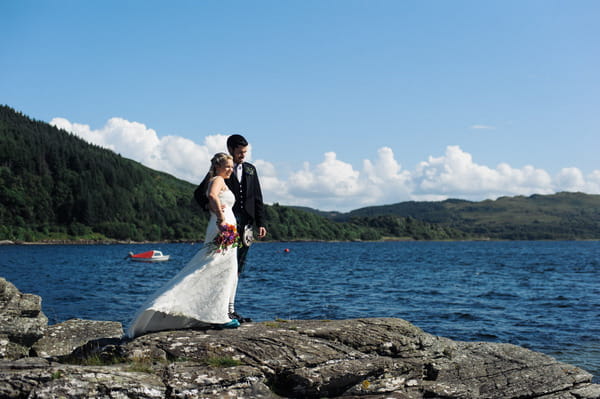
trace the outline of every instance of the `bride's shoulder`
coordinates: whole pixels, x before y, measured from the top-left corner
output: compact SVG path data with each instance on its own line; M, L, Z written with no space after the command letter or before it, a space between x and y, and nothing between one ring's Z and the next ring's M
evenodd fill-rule
M215 176L211 178L209 182L209 186L210 188L215 187L220 192L226 191L228 188L223 177L221 176Z

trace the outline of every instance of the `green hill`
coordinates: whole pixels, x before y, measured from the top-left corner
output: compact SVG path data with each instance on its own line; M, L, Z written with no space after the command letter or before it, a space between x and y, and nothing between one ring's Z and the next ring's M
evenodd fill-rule
M42 122L32 120L8 107L0 106L0 113L0 239L35 241L45 239L64 239L73 238L96 239L109 238L121 240L167 240L196 239L207 218L192 202L193 185L166 174L149 169L136 162L124 158L109 150L92 145L73 135Z
M0 240L27 241L56 240L114 240L153 241L202 240L208 217L193 201L194 185L122 157L109 150L92 145L73 135L42 122L33 120L7 106L0 106ZM443 240L460 239L600 239L600 196L577 193L560 193L552 195L539 195L511 197L475 202L454 199L438 202L406 202L390 205L362 208L347 213L318 211L310 208L293 207L276 204L266 207L268 240L368 240L391 239Z
M507 239L514 240L571 239L600 239L600 195L564 192L551 195L541 195L506 197L478 202L459 200L449 200L438 202L405 202L391 205L363 208L338 216L337 221L354 221L382 217L411 217L426 222L460 231L473 238Z
M42 122L33 120L7 106L0 106L0 240L27 241L58 240L112 240L154 241L197 240L203 238L208 215L197 206L193 199L194 185L122 157L109 150L92 145L73 135ZM268 238L275 240L344 240L379 239L382 235L375 229L350 223L338 223L302 210L276 205L267 207Z

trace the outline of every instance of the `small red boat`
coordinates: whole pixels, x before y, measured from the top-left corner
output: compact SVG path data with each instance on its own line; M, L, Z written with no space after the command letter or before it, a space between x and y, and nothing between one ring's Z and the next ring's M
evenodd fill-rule
M171 255L163 255L162 251L153 250L142 252L143 253L133 254L131 251L127 257L134 261L147 262L153 262L168 261Z

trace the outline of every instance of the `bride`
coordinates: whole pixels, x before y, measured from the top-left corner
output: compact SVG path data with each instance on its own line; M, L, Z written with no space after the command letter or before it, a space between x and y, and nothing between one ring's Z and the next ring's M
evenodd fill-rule
M148 332L216 325L225 328L236 328L240 325L238 320L229 317L234 311L234 302L238 280L236 250L227 245L232 243L215 244L215 238L229 227L230 229L237 224L232 210L235 200L234 194L228 189L224 181L233 173L233 161L230 155L220 152L212 158L209 172L210 180L208 192L210 215L203 247L179 273L147 300L137 313L128 330L128 336L132 338Z

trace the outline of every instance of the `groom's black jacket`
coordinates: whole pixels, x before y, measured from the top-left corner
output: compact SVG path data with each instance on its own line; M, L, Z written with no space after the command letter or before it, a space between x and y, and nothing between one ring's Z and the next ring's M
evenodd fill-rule
M262 193L256 169L252 164L244 162L242 165L242 178L240 183L234 173L225 181L230 190L234 193L236 201L233 208L234 213L238 218L245 215L249 222L259 227L265 227L265 214Z
M265 227L265 214L262 193L256 169L251 163L242 163L242 182L238 182L237 178L234 173L225 181L230 190L233 192L236 200L233 210L236 217L242 216L251 223L259 227ZM194 196L199 205L208 212L208 199L206 194L208 187L209 179L207 175L194 192Z

